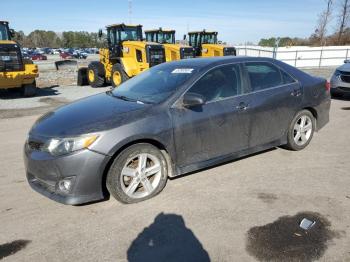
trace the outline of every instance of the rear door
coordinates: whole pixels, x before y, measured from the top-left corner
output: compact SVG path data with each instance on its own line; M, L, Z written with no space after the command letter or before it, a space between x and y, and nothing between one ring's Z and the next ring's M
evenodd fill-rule
M302 90L300 84L290 75L275 65L269 62L248 62L244 64L246 77L250 83L250 88L247 92L246 97L248 105L249 113L251 117L251 123L249 139L249 147L253 147L273 142L282 138L286 132L292 119L301 106L302 98Z
M204 105L192 108L185 108L181 106L172 107L171 112L174 125L174 132L177 161L178 166L184 166L208 160L248 148L249 120L249 115L238 106L241 100L242 80L241 65L237 64L231 64L218 67L208 72L191 87L187 92L201 94L207 100Z

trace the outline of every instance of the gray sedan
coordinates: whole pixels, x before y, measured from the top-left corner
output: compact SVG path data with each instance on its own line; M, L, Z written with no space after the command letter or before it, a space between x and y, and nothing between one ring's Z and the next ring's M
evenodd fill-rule
M331 79L331 94L334 96L350 95L350 61L346 60L345 60L343 65L337 68L333 75Z
M314 134L329 122L330 99L329 84L325 79L313 77L295 68L276 60L265 58L227 57L182 60L158 65L131 79L112 91L89 97L59 108L41 117L30 130L24 151L27 178L31 187L38 192L58 202L75 205L100 200L110 195L124 203L133 203L148 199L158 194L165 187L167 179L215 165L274 147L281 146L291 150L302 150L309 144Z

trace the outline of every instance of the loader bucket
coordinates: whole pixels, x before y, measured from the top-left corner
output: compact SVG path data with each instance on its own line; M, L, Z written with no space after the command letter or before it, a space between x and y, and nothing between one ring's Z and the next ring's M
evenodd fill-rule
M59 61L56 61L55 64L57 70L59 70L71 68L76 68L77 66L77 61L75 60L63 60Z

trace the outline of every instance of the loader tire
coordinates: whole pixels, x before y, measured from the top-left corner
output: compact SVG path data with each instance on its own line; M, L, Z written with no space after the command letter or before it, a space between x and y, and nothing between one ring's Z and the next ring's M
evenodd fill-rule
M104 85L105 81L105 72L103 64L99 62L93 62L89 64L87 73L88 79L90 86L95 88L97 87L101 87Z
M89 84L88 82L87 71L88 73L88 68L84 67L83 68L79 68L78 70L77 83L78 86L85 86Z
M36 95L37 91L36 81L35 81L31 84L29 84L23 85L22 90L22 95L25 97L32 97Z
M121 65L117 63L118 64L114 64L112 68L112 72L111 83L113 87L114 88L118 87L121 84L129 79L128 75L126 73L123 69Z

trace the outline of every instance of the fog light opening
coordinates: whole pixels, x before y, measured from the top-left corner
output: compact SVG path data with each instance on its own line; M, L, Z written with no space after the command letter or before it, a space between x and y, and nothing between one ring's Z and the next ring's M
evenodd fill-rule
M58 186L61 191L67 193L69 193L71 189L72 185L72 178L65 178L67 179L63 179L58 182Z

